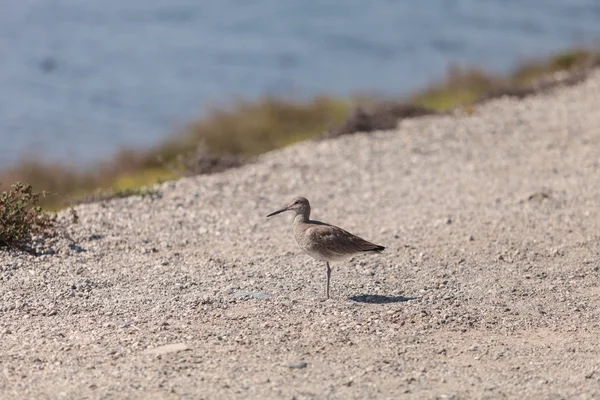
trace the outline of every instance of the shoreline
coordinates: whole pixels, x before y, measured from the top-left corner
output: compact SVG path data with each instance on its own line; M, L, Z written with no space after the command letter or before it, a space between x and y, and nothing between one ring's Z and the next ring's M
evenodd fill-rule
M181 130L170 135L160 144L145 150L121 149L111 159L82 168L58 162L46 162L33 158L27 158L12 166L5 167L0 176L0 191L7 190L13 182L19 181L31 184L36 191L46 191L54 194L41 202L48 209L60 209L72 204L139 193L147 186L184 176L211 173L242 165L254 156L304 140L318 137L329 131L331 136L362 131L393 129L400 119L463 108L468 112L471 107L489 99L505 96L524 97L561 84L572 84L584 79L587 72L600 62L600 50L575 48L559 52L542 60L526 61L506 76L497 76L478 69L449 69L447 77L443 80L432 84L415 93L397 98L380 98L360 96L340 98L324 95L305 101L269 96L253 101L235 101L228 107L211 110L204 118L191 122Z

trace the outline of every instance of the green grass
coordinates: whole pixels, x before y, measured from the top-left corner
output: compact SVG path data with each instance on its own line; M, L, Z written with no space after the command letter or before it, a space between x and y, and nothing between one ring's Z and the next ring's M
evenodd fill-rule
M202 144L213 154L223 154L250 157L321 134L327 127L339 124L346 118L352 107L351 100L322 96L306 101L301 101L287 98L268 96L255 101L237 100L228 106L210 109L204 118L191 122L176 136L167 140L153 151L154 156L165 161L170 161Z
M456 68L450 68L445 79L415 94L408 99L411 103L433 109L439 111L447 111L456 107L469 105L474 103L486 92L492 90L498 82L498 78L495 78L477 69L470 69L464 70Z
M175 173L171 170L163 168L146 168L136 171L118 176L112 183L111 188L115 191L121 191L155 184L156 183L168 181L176 178Z
M492 75L476 68L460 69L451 67L444 79L408 96L397 98L358 97L342 98L323 95L304 101L286 97L266 96L257 100L236 100L226 105L209 109L204 116L188 124L155 147L143 150L125 149L118 152L113 159L85 170L65 164L25 160L0 174L0 182L8 183L18 181L27 182L39 191L44 190L54 194L40 199L45 208L57 209L72 203L73 199L101 198L139 194L138 188L187 175L221 170L268 151L321 135L327 130L341 125L358 105L380 116L384 103L392 102L422 106L439 111L447 111L459 107L469 107L484 98L514 92L517 88L529 87L539 78L558 71L572 71L600 64L599 50L577 48L559 53L545 59L524 61L511 73L505 76ZM219 167L220 157L224 162ZM0 185L0 190L8 188Z
M73 204L89 203L108 200L118 198L122 198L134 196L147 197L153 197L159 195L159 192L155 189L149 186L142 186L140 187L136 187L117 189L114 188L110 189L99 189L80 197L74 197L69 201Z
M571 50L560 52L547 59L534 60L529 60L522 63L511 75L512 80L516 83L524 84L528 84L539 77L547 74L589 66L593 65L597 65L600 60L600 51L581 48L576 48Z

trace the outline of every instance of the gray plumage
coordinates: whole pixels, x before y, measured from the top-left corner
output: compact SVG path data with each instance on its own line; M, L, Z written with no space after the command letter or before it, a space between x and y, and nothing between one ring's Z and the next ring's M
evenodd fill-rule
M351 257L356 254L376 252L374 253L381 253L385 247L371 243L339 227L318 221L310 220L310 202L305 198L301 197L297 197L287 206L268 215L268 217L287 211L294 211L296 214L293 221L293 230L296 242L303 251L312 257L318 260L325 261L327 266L327 276L326 297L329 298L329 286L331 271L329 262L336 261L340 261Z

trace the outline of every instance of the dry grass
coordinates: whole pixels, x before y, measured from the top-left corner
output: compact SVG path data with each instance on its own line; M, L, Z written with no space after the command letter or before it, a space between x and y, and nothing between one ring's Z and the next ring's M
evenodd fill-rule
M54 195L42 199L45 207L58 208L71 203L73 198L82 199L100 190L105 198L124 193L137 193L129 190L184 175L215 172L240 165L253 156L328 132L332 135L393 128L399 119L471 105L488 98L508 95L521 97L552 86L556 81L546 78L557 71L568 71L580 73L600 64L600 51L580 48L559 53L545 60L527 60L507 76L496 76L474 68L466 69L450 68L445 79L405 98L397 99L367 99L320 96L304 101L281 97L267 96L256 101L238 100L227 106L211 108L203 118L194 121L160 144L148 150L122 150L110 161L82 170L78 167L34 160L25 160L0 174L0 190L6 190L11 182L20 181L29 183L38 191L47 191Z
M0 193L0 236L0 247L7 247L15 249L27 249L29 245L33 235L41 235L49 233L55 224L55 218L45 213L38 204L44 193L34 193L32 186L20 183L14 183L10 190Z

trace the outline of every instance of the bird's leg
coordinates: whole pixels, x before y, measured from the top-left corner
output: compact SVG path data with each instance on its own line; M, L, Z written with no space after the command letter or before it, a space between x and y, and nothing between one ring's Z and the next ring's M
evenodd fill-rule
M331 269L329 263L330 262L326 262L327 270L327 275L326 294L326 298L329 299L330 278L331 274Z

